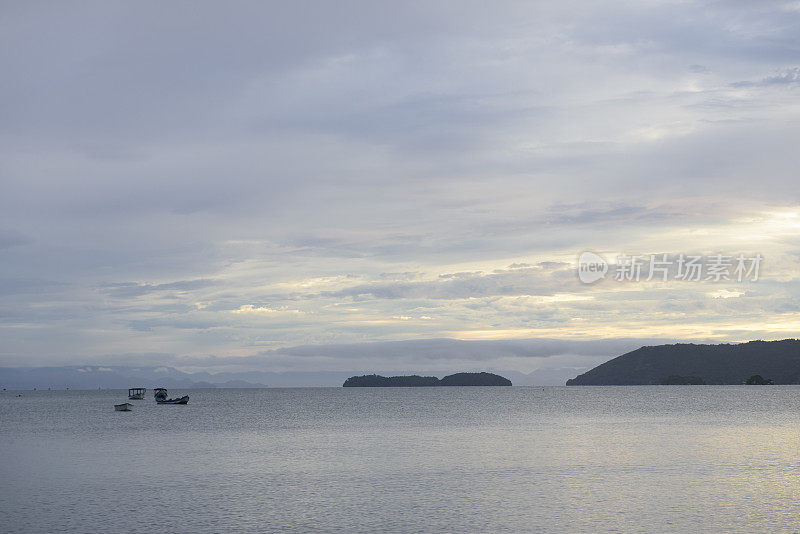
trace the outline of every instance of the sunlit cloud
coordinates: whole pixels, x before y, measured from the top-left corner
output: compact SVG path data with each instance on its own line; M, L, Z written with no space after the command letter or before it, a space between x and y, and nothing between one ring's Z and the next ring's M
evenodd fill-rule
M244 305L237 309L229 311L230 313L237 314L273 315L288 314L296 314L301 315L305 313L300 310L290 309L285 307L277 308L277 309L264 306Z

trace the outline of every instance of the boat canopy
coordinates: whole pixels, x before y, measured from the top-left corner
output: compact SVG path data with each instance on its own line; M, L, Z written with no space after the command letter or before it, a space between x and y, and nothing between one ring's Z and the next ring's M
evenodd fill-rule
M139 394L144 394L147 390L147 388L129 388L128 393L130 397L130 395Z

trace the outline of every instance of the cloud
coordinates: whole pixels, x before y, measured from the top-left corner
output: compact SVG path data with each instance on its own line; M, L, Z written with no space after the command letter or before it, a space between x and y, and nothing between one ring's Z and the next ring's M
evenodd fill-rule
M599 342L575 341L552 339L532 339L489 341L466 341L451 339L432 339L374 343L292 347L264 353L265 357L275 354L310 357L362 358L373 355L378 359L390 360L403 357L421 360L450 359L472 359L479 361L506 356L513 356L531 358L547 358L563 354L590 355L613 353L634 345L645 344L652 340L633 340L625 339L607 340Z
M502 295L552 295L557 289L565 287L565 279L574 277L574 271L565 264L558 264L560 268L555 269L549 268L553 264L548 264L525 268L497 269L490 273L476 272L441 273L437 280L415 281L383 282L357 285L336 291L322 292L323 297L350 297L356 299L368 297L384 299L419 298L442 299L463 299ZM583 287L573 284L575 290L580 291Z
M31 243L32 239L29 237L17 232L0 229L0 250L25 245Z
M136 298L156 292L188 292L206 288L213 286L219 283L217 280L205 279L197 279L195 280L185 280L166 283L156 284L129 282L106 284L101 287L101 291L115 298Z
M303 314L302 310L290 309L286 307L272 308L266 306L244 305L234 310L230 310L230 313L237 314L248 314L267 315L272 316L282 314Z
M680 219L685 220L687 213L681 209L670 208L663 206L654 207L641 205L637 206L624 205L604 207L592 206L590 202L579 205L571 205L559 204L551 206L547 209L551 214L545 220L545 224L558 225L594 225L598 224L613 225L622 223L629 224L662 224L666 221Z
M9 295L54 293L64 289L67 283L37 278L0 278L0 295Z
M756 82L750 81L740 81L731 83L731 87L761 87L800 84L800 68L796 67L792 67L783 69L771 76L765 77Z
M570 1L555 3L319 4L311 17L306 5L196 3L190 13L179 6L107 3L81 7L23 2L5 11L0 24L0 67L11 83L2 85L0 232L0 357L21 362L158 351L193 358L215 353L220 360L287 347L441 338L590 338L667 336L735 340L790 330L797 296L798 226L791 214L798 212L797 50L800 46L800 13L780 2L598 3ZM614 257L619 253L763 252L766 277L757 287L579 284L572 265L584 249ZM298 354L273 352L287 368ZM712 298L742 291L737 298Z
M621 338L598 341L575 341L552 339L531 339L491 341L470 341L451 339L426 339L402 341L286 347L238 357L180 357L170 354L103 356L101 361L116 365L122 360L134 360L143 365L161 364L188 370L206 369L213 371L306 371L311 364L315 370L350 371L355 369L410 370L414 371L486 368L529 371L533 369L556 369L573 366L583 370L612 357L648 344L662 343L670 340L662 338L650 339Z

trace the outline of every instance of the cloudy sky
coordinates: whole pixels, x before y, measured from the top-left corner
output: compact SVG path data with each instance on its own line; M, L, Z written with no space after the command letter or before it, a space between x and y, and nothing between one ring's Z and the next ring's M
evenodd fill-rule
M405 369L586 367L647 341L779 339L800 334L800 1L578 2L0 2L0 365L160 362L196 367L255 361L265 369ZM614 259L621 254L763 255L758 281L613 280ZM609 277L589 286L578 281L575 261L588 249L612 262ZM472 343L427 342L448 338Z

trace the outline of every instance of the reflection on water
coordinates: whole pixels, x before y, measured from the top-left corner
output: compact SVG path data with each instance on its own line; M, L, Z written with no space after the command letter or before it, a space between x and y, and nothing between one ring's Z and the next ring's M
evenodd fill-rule
M187 406L157 406L150 397L136 402L132 412L114 412L113 404L125 399L125 392L115 391L0 393L0 514L4 532L107 531L133 532L320 531L464 532L577 531L798 531L800 508L800 386L664 387L486 388L326 388L243 390L193 390Z

